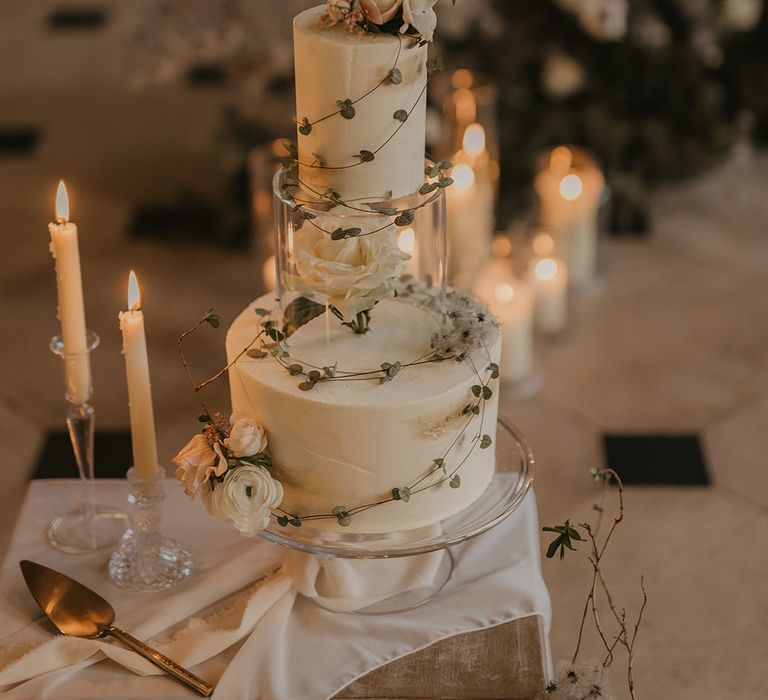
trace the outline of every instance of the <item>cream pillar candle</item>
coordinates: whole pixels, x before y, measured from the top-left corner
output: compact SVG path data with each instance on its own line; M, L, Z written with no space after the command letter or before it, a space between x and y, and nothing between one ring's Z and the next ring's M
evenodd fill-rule
M605 185L603 175L591 157L582 150L560 146L548 153L535 179L535 188L539 198L541 223L549 229L554 238L558 254L566 263L572 285L578 288L586 286L594 280L597 259L598 225L597 219L599 203Z
M535 324L538 330L545 334L554 335L562 331L565 325L567 314L567 297L568 275L567 269L563 261L552 257L543 257L535 260L531 268L530 278L534 294L534 314Z
M446 191L447 218L446 223L449 269L449 281L457 287L471 288L489 255L494 227L493 210L493 186L485 170L476 172L469 163L467 154L460 150L454 160L455 166L450 174L454 181Z
M410 256L410 259L405 262L405 273L412 275L417 278L420 276L419 255L415 231L414 229L409 227L402 230L398 235L398 245L401 250Z
M529 286L525 281L514 279L510 260L495 258L487 263L483 269L474 291L477 296L487 303L500 322L502 331L502 355L500 363L501 380L518 383L528 379L532 373L533 363L533 299Z
M77 226L69 220L69 207L68 194L64 182L60 180L56 197L55 215L56 223L49 223L48 227L51 238L50 249L55 261L58 299L58 315L61 325L61 335L63 343L66 389L68 398L75 403L85 403L91 398L91 371L85 318Z
M262 269L262 278L265 291L270 292L275 291L276 287L276 263L275 256L271 255L263 264Z
M519 383L531 377L533 365L533 300L528 286L520 281L515 281L514 287L510 282L503 282L496 287L491 307L501 323L502 335L502 352L500 364L501 379L513 383Z
M133 459L137 477L141 479L155 478L159 469L157 453L155 428L144 323L139 287L135 274L132 270L129 275L128 294L128 311L119 313L119 323L122 334L128 389Z

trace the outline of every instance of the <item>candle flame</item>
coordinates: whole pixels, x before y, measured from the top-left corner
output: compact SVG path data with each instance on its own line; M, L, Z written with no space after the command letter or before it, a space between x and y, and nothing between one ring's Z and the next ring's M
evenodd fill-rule
M554 251L555 247L555 243L553 238L549 233L541 232L534 237L532 245L535 254L542 257L551 255Z
M58 223L65 223L69 221L69 202L67 189L63 180L60 180L57 191L55 203L55 218Z
M455 107L456 118L459 124L468 124L476 121L477 106L474 94L469 88L460 88L454 94L453 99Z
M415 232L413 228L405 228L400 234L398 240L398 245L403 252L410 255L414 252L415 246Z
M454 181L454 185L457 190L464 191L468 190L474 184L475 178L474 172L470 166L466 164L458 164L453 170L451 176Z
M549 159L549 166L552 171L558 174L564 174L571 168L573 161L573 155L570 149L565 146L558 146L551 151Z
M130 311L138 311L141 307L141 297L140 290L136 275L132 269L129 274L128 287L128 307Z
M557 262L550 258L543 258L536 263L534 272L537 278L543 281L547 281L552 279L557 275L558 267Z
M497 301L504 304L507 304L512 302L515 296L515 289L508 283L501 283L495 290L494 295Z
M471 70L464 68L456 69L452 76L452 85L455 89L468 88L472 88L474 81L474 77Z
M574 174L569 174L562 178L559 187L560 194L565 200L572 201L578 199L582 193L583 189L583 183L580 177Z
M484 127L477 123L472 123L466 129L463 138L463 149L469 155L475 157L479 155L485 150L486 144L486 137Z

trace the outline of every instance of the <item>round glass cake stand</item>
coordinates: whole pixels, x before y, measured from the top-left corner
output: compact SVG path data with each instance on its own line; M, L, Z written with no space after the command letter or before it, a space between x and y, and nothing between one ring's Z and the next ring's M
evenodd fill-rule
M259 534L267 540L299 551L324 557L367 560L406 557L426 557L440 551L443 555L432 583L404 592L399 592L353 612L368 615L389 614L415 608L426 603L441 591L451 578L454 562L450 548L485 533L506 519L520 506L533 481L534 457L520 432L510 424L499 418L496 441L496 460L494 476L483 494L470 506L430 527L384 533L359 533L317 528L306 525L299 527L281 527L274 517L267 528ZM315 599L309 599L318 606L337 611Z

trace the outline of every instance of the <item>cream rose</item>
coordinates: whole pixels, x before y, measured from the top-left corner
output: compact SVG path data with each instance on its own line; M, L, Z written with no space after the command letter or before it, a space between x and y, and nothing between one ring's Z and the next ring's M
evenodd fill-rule
M437 24L437 18L433 8L438 0L403 0L403 16L404 24L399 31L404 32L411 26L419 33L424 40L431 41Z
M223 482L216 484L212 492L205 495L204 502L211 515L225 522L232 523L243 535L252 536L268 526L271 509L280 505L284 494L282 485L274 479L264 467L253 465L241 465L227 472Z
M252 418L237 418L232 415L231 422L231 427L229 437L224 440L224 444L234 457L250 457L259 453L264 452L267 446L267 439L266 434L262 427Z
M212 447L207 438L201 434L197 434L187 444L172 460L176 466L175 475L184 487L185 492L190 498L194 498L201 486L207 482L211 475L221 476L227 469L227 461L217 442Z
M403 0L360 0L360 6L369 21L375 24L380 25L392 20L403 3Z
M323 228L331 231L337 228L360 228L363 233L385 227L376 233L335 241L326 232L306 223L294 234L294 254L297 274L287 280L289 288L304 293L318 292L325 295L328 302L342 314L346 322L354 321L357 314L370 309L380 300L392 295L394 282L404 273L404 261L410 257L397 246L394 224L387 225L389 219L380 215L339 216L338 211L347 211L342 207L336 207L323 216Z

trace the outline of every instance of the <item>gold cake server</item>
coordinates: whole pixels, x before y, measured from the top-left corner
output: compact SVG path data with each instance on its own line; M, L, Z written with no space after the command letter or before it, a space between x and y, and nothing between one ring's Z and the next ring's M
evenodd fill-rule
M93 591L77 581L59 572L29 560L21 560L20 567L28 588L44 613L61 633L68 636L94 639L109 636L113 637L206 698L212 694L214 686L196 676L170 659L114 625L115 612L111 604Z

